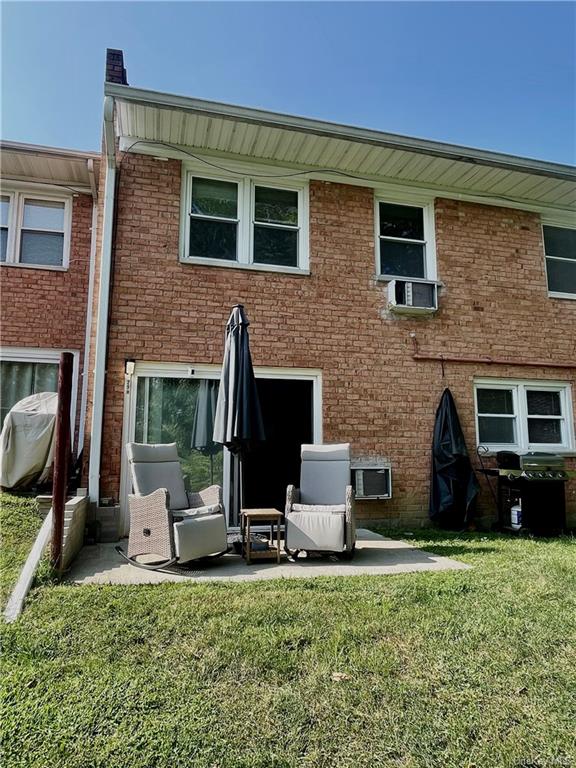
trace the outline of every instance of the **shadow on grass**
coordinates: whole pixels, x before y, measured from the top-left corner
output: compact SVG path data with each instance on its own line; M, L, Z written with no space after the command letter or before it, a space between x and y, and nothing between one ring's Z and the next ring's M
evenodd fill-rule
M482 547L466 546L452 546L433 543L427 544L426 542L422 544L418 544L419 548L421 546L424 551L428 551L440 556L451 557L458 555L473 554L484 554L499 552L498 548L486 546Z

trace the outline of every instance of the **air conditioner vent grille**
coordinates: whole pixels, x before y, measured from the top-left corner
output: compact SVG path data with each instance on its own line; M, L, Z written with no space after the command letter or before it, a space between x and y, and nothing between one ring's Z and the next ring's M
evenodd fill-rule
M384 499L391 498L392 493L391 484L391 470L389 466L383 466L381 467L366 467L354 469L355 489L357 499Z

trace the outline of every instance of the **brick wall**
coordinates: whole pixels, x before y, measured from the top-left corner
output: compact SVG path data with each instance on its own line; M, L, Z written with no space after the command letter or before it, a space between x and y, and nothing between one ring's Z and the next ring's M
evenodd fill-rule
M439 274L445 285L438 314L426 319L392 317L386 310L386 284L374 279L373 192L367 188L323 182L310 183L310 277L182 264L178 263L180 163L130 155L124 157L120 182L108 357L101 494L118 497L123 406L123 371L125 359L172 362L221 363L223 348L223 330L232 304L244 302L251 321L251 347L255 365L323 369L323 421L325 441L351 441L355 457L388 457L393 465L394 499L360 505L360 518L382 518L396 525L418 524L427 518L431 434L435 410L444 387L450 386L456 399L470 449L475 441L472 380L476 376L571 379L575 385L574 372L509 366L445 364L413 360L410 332L416 331L422 351L475 355L500 355L515 359L538 358L573 361L576 303L547 298L539 216L507 209L439 199L436 203L436 232ZM481 509L489 511L491 501L483 487ZM572 482L570 506L575 511L576 497Z
M69 269L62 271L4 265L0 269L0 285L2 296L0 307L1 344L5 347L31 347L51 349L69 349L80 352L79 361L79 373L83 368L83 363L90 256L92 213L92 199L88 194L73 197ZM78 384L78 409L80 405L82 381L80 376Z

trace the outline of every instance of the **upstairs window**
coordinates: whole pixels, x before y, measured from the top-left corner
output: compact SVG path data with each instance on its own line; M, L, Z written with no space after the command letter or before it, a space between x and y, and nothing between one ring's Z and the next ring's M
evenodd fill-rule
M478 444L485 445L494 450L507 449L520 452L572 450L574 443L570 390L569 384L547 384L543 382L523 382L499 380L482 380L475 383L477 432Z
M408 205L377 201L377 219L378 251L377 257L379 276L392 278L399 277L420 280L436 280L433 226L433 210L431 206Z
M7 264L48 268L64 268L68 266L68 254L70 227L71 200L16 191L10 195L3 195L0 199L0 261Z
M576 229L544 225L543 229L548 289L551 296L563 298L576 298Z
M298 267L299 212L298 207L298 191L256 186L254 195L253 238L253 254L254 262L260 264L272 264L289 267Z
M0 198L0 261L5 263L7 256L8 237L11 201L9 196L3 194Z
M238 183L194 177L192 181L192 198L190 216L189 258L205 258L235 261L237 257L238 219Z
M65 202L28 198L24 198L20 238L19 260L21 264L29 264L59 266L63 266L64 256Z
M187 178L186 211L183 228L183 247L182 260L195 262L269 269L275 271L300 271L308 268L307 245L307 208L306 189L304 185L289 187L259 183L248 177L234 180L211 178L190 173Z

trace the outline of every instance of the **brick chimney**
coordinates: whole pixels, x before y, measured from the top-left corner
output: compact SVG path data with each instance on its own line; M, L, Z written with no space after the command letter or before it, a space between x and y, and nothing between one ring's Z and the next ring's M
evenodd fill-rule
M106 61L105 82L128 85L126 70L124 66L124 62L123 51L119 49L112 49L108 48L106 51Z

